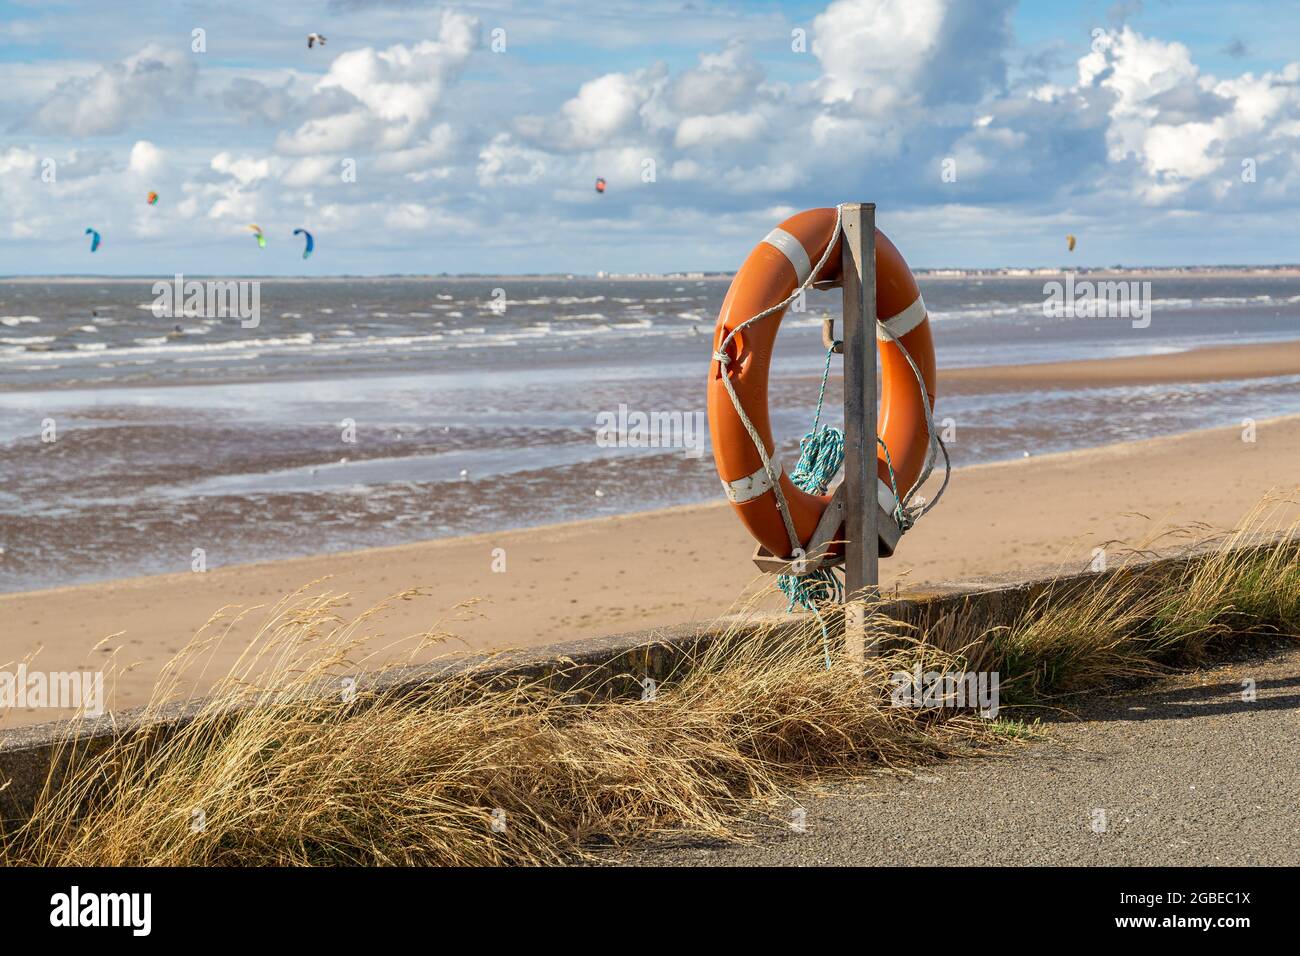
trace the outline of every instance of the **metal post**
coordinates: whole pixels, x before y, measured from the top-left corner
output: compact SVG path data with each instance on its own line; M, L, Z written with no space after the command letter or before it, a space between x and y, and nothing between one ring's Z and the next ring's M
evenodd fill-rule
M871 203L849 203L843 205L842 282L844 333L844 372L846 551L845 556L846 600L854 603L878 598L879 536L876 463L877 407L875 205ZM845 651L851 659L862 659L866 653L864 609L860 602L849 607L845 622Z

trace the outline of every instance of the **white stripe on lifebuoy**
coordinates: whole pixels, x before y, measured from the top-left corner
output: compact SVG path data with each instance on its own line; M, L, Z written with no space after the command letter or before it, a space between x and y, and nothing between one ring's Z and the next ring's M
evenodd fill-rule
M773 486L772 482L769 478L766 468L761 467L752 474L730 482L722 481L723 488L729 500L733 503L741 503L754 499L771 490ZM779 460L772 460L772 466L778 480L782 472L782 467Z
M796 273L798 285L802 285L809 275L813 268L808 255L801 242L791 234L780 228L774 228L762 241L769 244L783 253L790 262Z
M901 312L894 316L879 320L880 324L886 326L896 337L901 338L921 324L927 315L926 308L922 296L918 294L917 299ZM890 337L883 330L877 328L877 340L890 341Z

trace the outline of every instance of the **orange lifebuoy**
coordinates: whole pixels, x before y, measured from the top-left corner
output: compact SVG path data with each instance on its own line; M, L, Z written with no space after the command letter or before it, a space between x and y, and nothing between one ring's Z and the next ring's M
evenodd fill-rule
M729 500L754 538L775 556L792 557L792 545L768 473L722 379L726 375L778 475L800 545L806 546L832 497L804 492L793 484L774 456L767 395L769 369L783 309L741 329L720 352L730 333L751 318L783 302L802 286L833 243L815 283L838 281L841 269L837 209L823 208L801 212L784 221L753 249L730 285L717 319L708 387L708 415L716 467ZM936 374L933 341L925 305L909 266L888 238L876 230L877 317L898 341L877 330L882 390L878 418L880 436L889 450L898 493L905 496L925 467L930 445L928 414L934 405ZM886 512L893 515L896 505L885 454L877 449L878 500ZM925 383L924 394L903 350L911 356Z

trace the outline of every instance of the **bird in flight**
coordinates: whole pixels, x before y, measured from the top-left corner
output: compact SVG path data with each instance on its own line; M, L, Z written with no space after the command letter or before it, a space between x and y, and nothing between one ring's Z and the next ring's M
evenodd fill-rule
M310 33L307 38L308 48L311 49L317 43L323 47L326 43L326 37L316 33Z

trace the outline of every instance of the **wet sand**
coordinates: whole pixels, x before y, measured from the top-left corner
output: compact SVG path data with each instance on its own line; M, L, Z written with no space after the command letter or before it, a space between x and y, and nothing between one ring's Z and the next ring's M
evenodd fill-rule
M1300 340L1250 345L1212 347L1172 353L1077 361L947 369L939 370L940 395L976 393L997 390L1040 388L1094 388L1178 382L1209 382L1300 375Z
M413 587L427 588L427 597L403 602L366 627L376 646L434 628L457 635L449 648L483 649L533 645L686 622L711 621L743 597L772 587L749 563L753 545L725 502L408 545L0 596L5 639L0 666L6 669L41 646L33 667L54 672L101 666L117 648L120 663L138 665L118 678L110 706L120 709L144 703L162 666L219 607L266 605L316 579L333 576L323 587L351 595L345 612L359 613L391 594ZM1229 528L1270 490L1300 495L1300 416L1260 420L1253 444L1234 427L959 469L942 504L905 538L896 557L882 564L882 586L888 590L934 582L955 582L999 572L1082 568L1092 559L1092 548L1117 541L1140 545L1171 529L1200 523ZM210 665L210 676L227 666L255 628L247 622L236 627ZM49 711L11 711L0 726L39 722L57 715ZM1300 507L1291 505L1273 518L1279 526L1300 519ZM1176 548L1184 539L1174 536L1155 541L1156 548ZM455 604L478 597L476 607L456 611Z

